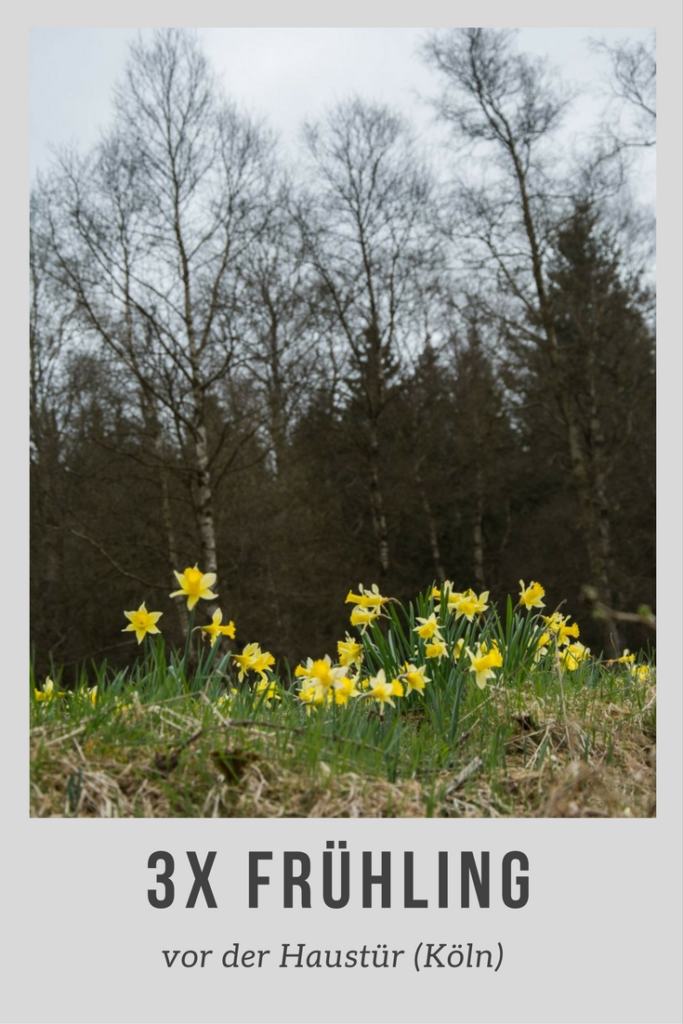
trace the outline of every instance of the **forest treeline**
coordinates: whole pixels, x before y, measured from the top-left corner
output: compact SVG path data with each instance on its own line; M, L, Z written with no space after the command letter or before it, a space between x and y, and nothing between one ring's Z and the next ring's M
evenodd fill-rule
M630 197L629 154L654 142L654 61L646 44L627 42L609 51L615 96L611 123L570 151L561 130L569 95L546 64L520 52L511 33L469 28L430 36L421 55L433 67L438 115L450 129L446 151L425 155L402 116L383 106L352 97L306 128L297 162L287 166L268 127L244 114L225 97L193 33L165 29L134 45L115 97L113 122L90 153L61 152L33 188L31 203L31 639L39 669L93 657L126 661L132 646L121 611L139 606L162 610L166 637L179 642L186 624L181 603L168 601L176 570L192 564L217 573L221 608L237 622L239 643L255 640L289 660L330 651L347 623L346 591L361 581L403 598L441 578L498 596L517 590L519 577L542 581L551 607L564 598L596 651L649 640L638 623L620 629L591 620L586 585L607 607L632 611L655 598L655 379L653 297L642 246L650 230Z

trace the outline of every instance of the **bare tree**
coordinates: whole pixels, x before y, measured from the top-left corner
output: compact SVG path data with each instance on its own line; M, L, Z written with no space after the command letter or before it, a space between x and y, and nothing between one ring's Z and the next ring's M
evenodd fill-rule
M178 30L157 31L151 43L133 45L124 81L117 92L115 128L89 159L64 158L61 177L52 187L51 229L56 272L71 291L84 326L114 354L137 384L137 395L151 406L142 418L191 451L192 494L203 568L216 570L217 553L212 474L217 452L207 429L208 403L219 382L235 371L241 357L243 266L246 250L266 227L269 215L271 144L262 130L224 103L194 37Z
M311 264L318 276L344 356L347 374L360 398L362 412L357 434L366 459L370 510L380 572L387 573L390 566L387 502L382 485L382 452L380 422L390 394L389 383L414 342L423 295L418 283L433 265L434 245L429 232L427 212L430 199L430 182L418 159L405 124L387 108L355 100L337 106L321 124L307 126L306 136L316 181L299 214Z
M481 253L480 270L491 270L500 293L507 301L489 303L489 313L496 315L503 327L541 351L546 364L547 382L563 424L568 460L578 500L582 533L586 544L591 582L611 602L609 571L611 556L610 514L602 447L590 441L603 435L594 425L586 432L559 342L548 276L548 263L560 226L572 211L571 192L562 179L562 171L553 170L554 155L550 147L568 101L551 80L548 67L515 50L509 32L476 28L433 35L426 46L427 58L447 83L438 109L465 143L483 147L483 154L496 157L495 175L483 184L461 189L459 200L462 212L461 238L467 237L475 253ZM612 630L606 641L613 648L619 640Z
M610 67L608 86L612 99L610 114L611 123L606 129L615 149L653 147L656 142L656 54L655 32L646 40L625 39L612 45L600 39L593 41L593 49L607 57Z

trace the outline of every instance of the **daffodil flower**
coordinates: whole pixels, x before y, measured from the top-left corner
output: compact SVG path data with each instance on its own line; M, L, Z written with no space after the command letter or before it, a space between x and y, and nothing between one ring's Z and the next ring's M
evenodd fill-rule
M347 666L334 666L329 654L320 659L315 659L308 658L305 664L297 666L294 673L296 677L302 680L302 691L312 688L320 699L314 702L319 703L332 699L331 692L341 681L347 677Z
M418 667L411 663L404 663L400 678L406 683L406 696L415 691L421 694L424 692L425 686L431 679L426 674L426 666L423 665Z
M337 641L337 648L340 666L348 666L355 665L359 668L362 661L363 655L363 645L353 640L347 633L344 641Z
M433 642L428 642L425 646L425 656L429 659L439 659L446 656L447 652L447 646L444 640L440 636L435 638Z
M41 689L34 688L34 696L37 701L42 702L49 702L56 697L64 697L64 692L55 689L55 684L51 677L47 676Z
M448 608L455 612L456 619L464 616L467 621L471 622L475 615L481 614L487 610L488 606L489 591L485 591L478 595L470 588L466 591L461 593L451 593L448 597Z
M501 653L495 642L489 650L489 646L485 643L478 643L474 652L468 648L467 652L471 663L470 670L475 676L476 685L481 689L485 688L487 681L495 676L494 669L502 667L503 661Z
M558 646L562 646L569 643L570 638L578 638L580 634L579 627L577 623L568 624L570 616L562 616L559 612L555 612L550 616L542 616L543 620L554 635Z
M545 591L541 584L535 581L531 581L528 586L525 586L524 581L520 579L519 582L520 586L519 603L528 609L545 607L544 603L542 599L545 595Z
M238 667L238 678L241 683L248 671L253 671L261 675L262 682L266 679L265 671L275 663L275 657L269 652L263 652L258 643L250 643L245 646L241 654L232 655L233 660Z
M162 615L162 612L149 612L146 608L145 602L143 602L136 611L124 611L125 617L129 620L129 624L121 631L126 632L130 631L135 633L139 645L147 634L159 634L160 632L156 624Z
M346 705L350 699L354 698L360 695L356 686L356 682L353 678L346 676L342 676L335 679L332 689L333 701L338 705Z
M560 661L562 667L569 671L574 671L579 667L580 663L588 658L590 654L590 649L578 641L567 646L562 653Z
M417 633L422 639L427 640L431 639L435 637L439 638L439 630L437 618L435 613L431 613L429 617L416 617L417 626L415 626L413 631Z
M281 697L278 691L277 684L273 681L268 681L265 677L255 685L255 692L263 702L267 705L273 700L281 701Z
M444 597L448 603L453 592L453 583L449 580L445 580L441 588L434 586L431 592L431 596L434 601L441 601ZM435 605L435 610L440 613L440 605Z
M348 592L344 603L349 603L366 608L380 608L391 599L382 595L379 591L377 584L373 584L370 589L364 588L362 584L359 584L359 593Z
M207 633L210 638L210 644L212 648L220 636L226 636L234 640L236 633L235 623L231 620L226 624L222 624L222 613L221 609L216 609L213 614L211 623L207 625L196 627Z
M367 695L370 699L374 700L380 704L380 713L384 712L384 704L388 703L390 706L394 707L393 697L402 697L404 694L404 689L400 681L396 679L387 681L384 669L380 669L376 675L368 680Z
M319 706L326 702L328 694L322 691L314 685L310 685L299 690L297 696L306 706L308 714L313 706Z
M534 663L538 663L548 652L551 636L548 631L542 631L535 641Z
M173 571L181 588L171 593L170 597L181 596L187 598L187 610L192 610L200 599L209 600L216 599L218 595L210 589L216 582L216 573L202 573L195 563L195 567L188 567L181 573Z
M359 626L363 632L368 626L380 617L380 608L367 607L358 605L352 609L350 620L351 625Z

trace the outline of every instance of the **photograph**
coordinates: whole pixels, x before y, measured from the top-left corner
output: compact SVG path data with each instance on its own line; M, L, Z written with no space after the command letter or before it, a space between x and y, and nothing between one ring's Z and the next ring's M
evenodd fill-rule
M89 28L33 27L29 39L30 259L29 357L30 479L30 817L35 818L656 818L656 32L650 28L358 27Z

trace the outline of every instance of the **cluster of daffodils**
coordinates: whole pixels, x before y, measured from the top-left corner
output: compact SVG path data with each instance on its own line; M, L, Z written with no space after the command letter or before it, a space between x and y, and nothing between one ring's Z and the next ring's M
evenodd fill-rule
M636 663L636 655L625 648L620 657L606 661L605 664L610 665L623 665L634 680L641 683L647 682L651 678L652 672L650 666Z
M216 573L203 573L195 563L195 567L187 567L182 573L173 571L180 588L170 593L169 597L182 597L186 599L188 611L193 611L200 600L215 600L219 597L211 588L216 582ZM157 611L148 611L144 600L137 609L123 613L128 623L121 632L134 632L138 644L141 644L147 635L161 634L157 624L164 613ZM236 628L233 621L224 624L222 610L218 607L213 613L210 623L195 628L207 634L212 648L222 635L234 639L236 634Z
M52 678L48 675L45 679L42 688L34 687L34 699L41 704L46 705L56 699L71 698L75 696L79 699L85 698L93 708L97 706L98 685L75 692L60 690L57 686Z
M394 698L407 696L414 691L421 694L429 680L425 667L405 663L397 675L388 680L384 669L380 669L375 675L362 676L360 660L355 674L351 672L349 664L334 665L328 654L320 659L307 659L306 664L297 666L295 676L302 681L297 696L309 709L329 705L347 705L354 698L364 698L377 703L382 714L385 705L395 706ZM350 642L340 641L338 647Z
M275 656L255 642L247 643L239 653L228 652L220 665L221 672L231 664L234 674L228 676L228 690L216 699L216 711L227 714L241 687L253 693L256 706L295 699L309 714L324 708L376 707L382 717L388 707L418 702L431 693L470 682L481 690L500 683L505 669L509 674L543 663L555 673L573 673L591 658L590 649L581 642L579 625L557 610L545 615L545 588L538 582L520 580L516 606L509 600L505 629L495 608L489 608L489 591L459 590L448 579L417 598L417 609L382 594L376 584L348 591L344 603L352 605L349 624L358 632L337 642L336 656L308 657L294 669L294 688L282 688L275 677ZM193 627L195 610L201 601L217 602L216 573L205 573L196 565L174 573L179 587L168 596L185 600L190 615L189 628L201 632L211 648L203 668L207 671L222 640L236 640L235 621L224 622L222 608L215 607L208 622ZM138 644L160 632L161 611L149 611L143 601L137 609L123 612L128 621L122 632L133 632ZM645 683L650 677L650 667L637 664L635 655L625 650L621 656L603 664L624 667L632 679ZM34 690L35 700L43 705L67 695L48 677L41 688ZM97 686L81 693L94 707L98 706Z
M537 664L549 653L553 654L561 668L571 672L575 671L581 663L590 657L590 649L578 640L580 633L578 622L570 623L570 616L564 616L557 611L548 616L540 616L544 626L537 631L534 640L535 645L534 660Z
M417 616L411 629L413 637L408 656L390 671L386 665L370 672L364 662L368 652L377 653L370 629L383 618L388 618L387 607L393 599L381 594L376 583L367 589L360 583L357 592L349 591L344 602L353 605L349 623L360 630L360 642L347 635L337 643L337 663L333 662L329 654L317 659L309 658L295 669L295 678L299 681L298 698L309 710L330 705L348 706L353 701L368 701L378 706L382 715L386 706L396 707L395 700L409 698L412 693L422 696L436 669L429 670L428 661L458 663L465 654L469 662L469 670L478 686L482 689L504 663L497 641L480 640L469 647L462 636L450 643L443 633L444 618L457 622L461 618L471 623L488 610L488 592L477 593L471 589L457 592L449 580L440 588L433 588L431 600L440 602L428 616Z
M353 626L358 627L363 631L370 625L380 618L383 606L389 602L390 598L381 595L377 585L373 584L370 589L366 589L360 584L358 593L349 591L344 602L354 604L350 617L350 621Z
M260 700L266 703L280 699L276 682L266 674L275 665L275 658L270 652L262 650L258 643L247 643L240 654L231 655L240 683L250 674L256 675L254 690ZM184 569L182 573L173 571L180 588L170 593L170 597L185 598L188 611L192 612L201 600L216 601L219 595L212 590L216 582L216 573L205 573L196 565ZM123 611L129 621L123 632L135 632L138 645L148 636L161 633L157 624L163 613L157 611L149 612L144 602L134 611ZM233 620L223 623L223 611L218 607L213 611L210 622L193 628L206 635L212 649L222 637L234 640L236 636L236 626ZM231 695L222 695L228 700Z

